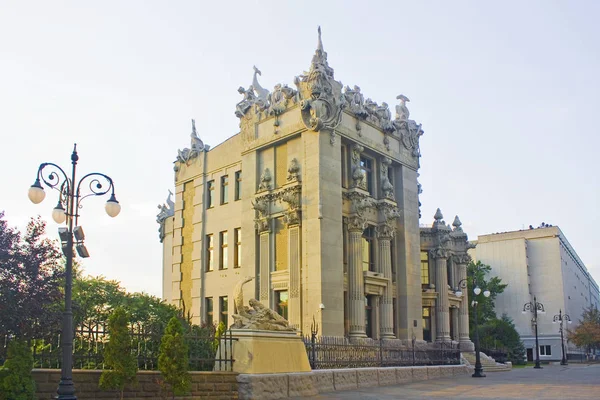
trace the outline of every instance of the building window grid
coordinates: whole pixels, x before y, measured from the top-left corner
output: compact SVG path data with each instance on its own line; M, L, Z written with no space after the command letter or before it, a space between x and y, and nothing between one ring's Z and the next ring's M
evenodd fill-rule
M221 177L221 204L227 204L228 202L228 196L229 182L228 175L225 175Z
M374 239L373 228L371 226L364 230L363 235L363 271L374 271Z
M234 268L240 268L241 266L241 253L242 249L241 244L241 228L235 228L234 233Z
M430 284L429 263L429 257L427 252L423 251L422 253L421 251L421 284L424 285L428 285Z
M212 180L207 183L208 187L207 204L207 208L211 208L214 207L215 203L214 199L215 193L214 195L215 190L214 185L214 180Z
M210 325L213 324L213 298L208 296L205 300L205 309L206 309L205 313L205 317L206 323Z
M206 270L209 271L213 271L214 267L214 239L212 234L210 234L206 236L206 248L207 252L206 253L207 257L206 264Z
M228 231L224 231L219 233L220 239L220 253L219 270L223 270L228 268Z
M241 174L241 170L235 172L235 189L234 200L237 201L241 199L241 185L242 179Z
M220 296L219 299L220 319L220 323L223 323L227 328L228 322L228 296Z
M540 345L539 349L540 351L540 355L546 356L550 356L552 355L551 350L551 346L549 345Z

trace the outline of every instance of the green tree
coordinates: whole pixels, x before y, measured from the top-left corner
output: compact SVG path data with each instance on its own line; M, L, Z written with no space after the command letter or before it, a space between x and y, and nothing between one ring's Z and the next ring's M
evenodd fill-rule
M109 369L103 371L100 378L99 385L101 389L116 389L120 390L120 398L123 399L123 393L125 385L136 382L137 366L137 361L132 352L131 336L128 330L128 319L126 311L121 307L117 307L112 313L109 318L108 324L110 336L109 341L104 350L104 362Z
M31 376L31 372L33 365L33 356L30 349L25 340L14 340L9 343L8 350L8 357L5 363L0 369L0 399L5 400L35 400L35 382Z
M495 307L495 300L498 294L502 293L508 284L503 284L500 278L488 276L492 270L490 266L477 261L477 263L472 262L467 266L468 282L468 290L469 302L477 299L478 325L482 326L488 321L496 318ZM473 284L474 280L483 293L486 289L490 291L490 296L487 298L481 294L475 297ZM471 337L474 337L474 310L472 307L469 314L469 324Z
M591 307L584 309L579 325L573 331L569 331L567 337L568 335L569 340L579 347L584 348L589 352L600 348L600 310L593 306L589 306Z
M507 352L507 359L514 364L524 364L525 352L525 348L516 329L513 321L504 313L500 319L495 318L487 321L480 329L481 347L488 348L500 349Z
M7 335L27 339L39 338L53 328L60 326L63 294L62 287L64 269L61 263L62 255L55 242L49 239L44 239L45 229L45 223L39 218L31 219L26 228L26 232L22 234L15 228L10 228L4 218L4 213L0 211L0 336Z
M162 338L159 353L158 366L166 383L170 385L174 399L176 395L182 395L188 393L190 389L190 376L188 372L188 346L185 340L183 327L180 320L174 316L169 322Z

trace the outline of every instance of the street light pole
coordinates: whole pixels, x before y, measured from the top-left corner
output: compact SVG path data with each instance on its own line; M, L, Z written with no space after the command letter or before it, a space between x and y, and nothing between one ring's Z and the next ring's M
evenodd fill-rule
M565 349L564 343L563 330L563 322L567 320L567 324L572 322L570 316L567 314L562 315L562 309L560 309L559 314L554 316L553 319L553 323L560 322L559 331L561 335L561 346L562 354L561 365L568 365Z
M114 194L114 185L112 179L105 174L97 173L91 173L84 176L76 183L76 166L79 158L75 145L71 156L72 170L70 179L63 169L54 163L43 163L39 166L35 182L30 188L28 194L29 198L34 204L38 204L44 200L45 194L42 184L59 192L59 200L57 206L53 209L52 216L57 224L67 223L67 228L58 228L63 246L63 252L66 257L65 286L65 306L63 314L61 340L62 353L61 374L61 379L58 386L56 399L65 400L76 400L74 383L72 379L73 333L72 291L74 245L74 224L77 229L77 224L82 200L90 196L101 196L106 194L110 191L111 195L105 206L106 213L113 218L119 214L121 208ZM87 251L83 245L83 232L80 228L77 239L78 243L77 250L82 257L88 257ZM87 184L89 193L85 194L81 192L83 181Z
M476 269L472 274L472 282L474 287L473 291L475 296L472 302L473 309L474 313L475 333L475 350L476 360L474 374L473 372L472 377L480 378L487 376L483 373L483 369L480 358L480 348L478 328L478 302L476 299L481 293L481 289L477 285L476 273L480 270L477 266ZM458 282L458 287L455 293L458 297L462 296L461 288L465 289L468 287L467 282L467 277ZM482 292L485 298L489 297L491 293L488 289Z
M538 331L538 310L540 314L544 314L545 310L543 304L538 302L534 295L534 302L529 302L524 304L522 313L524 314L531 311L534 315L533 321L535 330L535 337L536 357L535 364L534 368L538 369L542 369L540 362L539 354Z

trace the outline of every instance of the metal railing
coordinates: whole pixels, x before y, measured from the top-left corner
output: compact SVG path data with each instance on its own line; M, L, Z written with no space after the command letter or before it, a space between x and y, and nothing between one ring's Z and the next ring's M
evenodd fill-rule
M318 337L313 335L303 337L311 368L315 369L353 368L374 367L411 366L442 365L455 365L460 364L460 350L453 346L451 342L435 344L430 344L428 348L416 348L414 340L410 346L402 345L399 340L350 339L343 337Z
M222 371L231 371L234 363L232 348L234 339L230 331L226 331L219 335L213 327L201 327L193 326L185 332L184 337L188 346L189 366L189 371L211 371L215 368ZM110 334L104 326L98 325L81 326L76 329L73 336L73 369L105 369L104 356L104 349L110 338ZM129 330L132 346L132 352L136 357L139 370L158 370L158 357L163 330L161 326L130 325ZM34 360L34 368L41 368L60 369L62 360L61 353L61 336L59 330L46 335L41 339L29 340ZM5 337L0 340L0 366L4 362L10 337Z

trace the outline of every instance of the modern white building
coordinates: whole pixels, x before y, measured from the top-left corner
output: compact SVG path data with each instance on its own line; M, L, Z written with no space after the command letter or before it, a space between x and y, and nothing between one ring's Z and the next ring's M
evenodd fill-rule
M553 323L554 316L559 314L560 310L570 316L572 324L564 324L564 335L566 341L567 329L575 329L585 308L592 306L599 307L600 301L599 287L558 226L543 225L537 228L479 236L475 248L470 253L473 258L492 267L492 274L502 279L508 285L504 292L497 297L495 306L498 317L505 314L512 318L527 350L527 356L530 361L535 358L535 338L532 312L523 313L524 304L534 301L534 296L545 309L545 314L538 314L538 333L541 362L561 360L561 338L558 323ZM568 353L580 353L571 344L566 342Z

